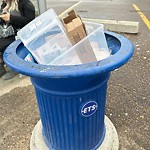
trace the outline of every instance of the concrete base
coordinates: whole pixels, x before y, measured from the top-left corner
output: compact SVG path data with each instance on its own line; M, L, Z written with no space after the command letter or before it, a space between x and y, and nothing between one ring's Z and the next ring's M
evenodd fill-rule
M105 122L106 130L106 134L103 142L99 148L96 150L118 150L119 148L119 143L118 136L116 130L114 126L107 116L105 116ZM45 143L43 139L42 132L42 125L40 120L36 125L33 131L30 142L30 150L50 150Z

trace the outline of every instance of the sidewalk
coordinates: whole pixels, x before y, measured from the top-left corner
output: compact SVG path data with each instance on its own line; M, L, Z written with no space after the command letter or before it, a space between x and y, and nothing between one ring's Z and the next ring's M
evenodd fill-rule
M31 83L29 77L27 77L23 76L19 74L12 79L8 80L2 80L4 79L0 78L0 88L1 89L0 92L0 96L2 96L4 94L8 93L13 89L17 87L24 87L30 85L31 85Z

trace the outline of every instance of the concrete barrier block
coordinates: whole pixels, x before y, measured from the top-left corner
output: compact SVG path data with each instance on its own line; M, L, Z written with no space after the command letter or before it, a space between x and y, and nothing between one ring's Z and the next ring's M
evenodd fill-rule
M133 33L135 34L139 32L139 22L127 21L110 20L95 19L82 18L82 20L87 21L92 21L92 22L104 24L105 29L111 31L119 32L128 33Z

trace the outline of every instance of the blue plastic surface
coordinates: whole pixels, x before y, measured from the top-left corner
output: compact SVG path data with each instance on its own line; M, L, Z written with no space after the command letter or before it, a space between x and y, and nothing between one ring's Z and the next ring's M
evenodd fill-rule
M109 73L106 78L102 83L88 89L84 90L77 91L71 92L56 92L44 89L44 86L38 85L32 80L35 88L37 99L40 112L40 115L43 127L43 133L46 143L51 150L96 150L102 142L104 138L105 134L104 116L105 112L106 93L107 87L107 82L109 77ZM92 101L96 102L98 106L97 110L91 115L86 117L81 114L82 106L86 103Z
M9 46L6 50L4 54L4 59L5 63L15 70L25 75L49 78L49 77L53 78L60 77L69 77L84 76L111 71L125 64L131 57L133 53L133 48L134 50L133 44L126 38L125 37L115 33L111 32L105 32L106 37L107 39L108 47L112 50L112 54L116 54L108 58L97 62L87 64L71 66L51 66L41 65L34 63L27 63L18 55L18 51L22 51L20 49L20 45L22 45L21 41L19 40L16 41Z
M9 46L6 50L4 54L4 60L7 65L16 71L23 74L31 77L31 80L35 88L37 100L40 112L41 119L43 128L43 134L45 141L51 150L95 150L102 142L104 138L105 134L105 127L104 123L105 107L106 100L107 82L109 78L111 71L123 65L132 57L134 48L132 43L126 38L118 34L111 32L105 32L106 37L108 46L112 51L112 56L103 60L96 62L87 64L70 66L47 66L25 61L22 59L28 54L28 50L26 50L20 40L16 41ZM81 114L81 112L84 107L86 111L92 111L91 115L87 117ZM91 105L93 104L97 104L97 110L92 110L93 107L88 104L92 101ZM87 108L82 106L90 106Z

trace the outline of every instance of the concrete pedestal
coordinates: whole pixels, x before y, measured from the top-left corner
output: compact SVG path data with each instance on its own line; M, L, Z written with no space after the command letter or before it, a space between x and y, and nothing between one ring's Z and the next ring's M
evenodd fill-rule
M119 142L117 132L114 126L107 116L105 116L105 122L106 130L106 134L103 142L99 148L96 150L118 150L119 148ZM36 125L32 133L32 134L30 142L30 150L50 150L45 143L43 139L42 132L42 125L40 120Z

